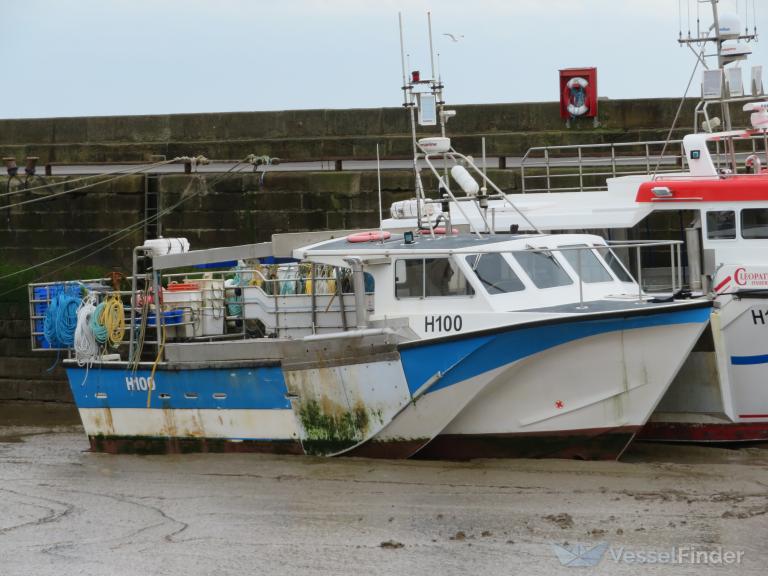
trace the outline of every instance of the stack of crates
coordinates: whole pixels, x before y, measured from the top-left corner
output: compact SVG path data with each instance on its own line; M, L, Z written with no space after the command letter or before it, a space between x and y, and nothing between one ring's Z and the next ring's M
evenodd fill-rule
M44 335L44 318L52 299L57 295L66 291L68 287L63 283L33 286L31 305L31 317L34 341L34 347L37 349L50 349L51 345Z

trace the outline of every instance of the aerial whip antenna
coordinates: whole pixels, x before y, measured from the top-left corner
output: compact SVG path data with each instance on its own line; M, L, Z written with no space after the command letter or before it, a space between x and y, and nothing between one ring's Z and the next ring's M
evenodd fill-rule
M405 56L403 35L402 14L401 12L398 12L399 33L401 54L402 84L403 82L404 100L407 104L406 89L407 80L406 73Z
M376 148L377 176L378 196L379 210L380 236L382 245L384 241L383 222L382 197L381 172L379 144L377 141Z
M427 12L428 24L428 29L429 43L431 66L431 75L433 82L436 77L435 72L435 63L433 45L432 27L431 18L431 12L429 11Z

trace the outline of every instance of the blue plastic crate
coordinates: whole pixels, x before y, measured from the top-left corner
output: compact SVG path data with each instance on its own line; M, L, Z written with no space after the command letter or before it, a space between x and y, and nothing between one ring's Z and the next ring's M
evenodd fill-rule
M172 325L181 324L183 321L183 315L184 311L181 309L168 310L170 311L163 312L163 317L165 325ZM154 313L149 313L147 320L147 324L150 326L156 326L156 318Z
M39 348L50 348L50 345L47 340L42 333L43 331L44 327L44 323L43 319L35 319L34 324L35 332L41 333L35 336L36 346Z

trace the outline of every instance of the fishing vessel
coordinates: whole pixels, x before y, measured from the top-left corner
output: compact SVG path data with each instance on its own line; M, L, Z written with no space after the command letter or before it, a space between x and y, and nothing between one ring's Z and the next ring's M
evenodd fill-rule
M443 108L441 82L403 71L406 105L412 121L415 184L420 209L434 216L402 231L366 230L274 235L271 242L191 251L184 239L152 239L135 249L131 277L29 285L34 347L62 348L72 355L63 364L92 449L110 452L259 451L379 457L465 458L507 456L617 458L647 420L710 319L710 300L646 294L609 245L597 234L545 234L521 213L533 231L500 233L472 222L466 209L483 210L481 197L461 203L453 189L492 188L514 210L515 205L470 158L456 151L444 131L449 112ZM677 241L623 244L623 249L667 249L674 253ZM439 123L442 135L417 138L417 127ZM425 167L439 197L430 200L421 168ZM451 206L466 216L466 225L454 226Z
M768 171L763 167L768 160L768 102L764 101L761 66L751 68L751 95L743 87L741 68L734 66L749 55L748 43L757 36L744 28L735 14L718 14L718 2L712 0L713 28L686 38L681 32L681 43L701 46L716 44L717 69L703 71L701 100L695 108L694 132L679 140L599 145L550 146L530 149L522 160L522 195L516 196L514 209L502 199L488 195L479 203L467 202L464 212L454 208L448 217L456 226L470 222L496 230L531 230L530 221L534 219L539 229L551 231L599 231L621 242L630 237L641 241L653 238L660 226L668 227L672 221L678 237L686 241L685 251L644 255L618 248L617 252L631 268L645 260L645 285L655 285L672 293L683 287L697 293L708 293L715 303L710 323L640 437L668 441L724 442L763 441L768 440L768 349L765 344L768 326L768 259ZM392 217L383 224L387 230L420 224L431 216L418 212L418 201L391 206ZM733 130L731 116L734 104L749 116L749 128ZM665 284L652 274L664 268L678 270L678 281ZM722 119L711 112L719 109Z
M588 235L483 235L479 234L393 235L385 239L375 232L360 242L360 232L293 249L296 260L322 271L349 269L353 292L316 293L316 287L329 278L290 276L272 280L258 268L184 276L183 284L159 277L170 269L248 253L265 256L284 240L277 237L269 244L152 257L150 288L117 292L101 281L31 286L33 293L63 286L71 298L106 302L108 307L134 294L127 355L117 352L64 361L73 394L93 449L111 452L132 451L245 450L396 457L569 456L584 458L616 458L648 418L707 322L710 304L707 300L657 301L639 292L624 270L608 265L616 260L600 237ZM147 347L150 333L159 333L156 361L140 361L139 340ZM251 275L248 284L222 289L224 277ZM163 294L162 307L146 303L146 294ZM225 308L236 301L240 315L229 315ZM266 337L248 337L257 323ZM240 290L241 297L223 293ZM216 326L205 319L220 318Z

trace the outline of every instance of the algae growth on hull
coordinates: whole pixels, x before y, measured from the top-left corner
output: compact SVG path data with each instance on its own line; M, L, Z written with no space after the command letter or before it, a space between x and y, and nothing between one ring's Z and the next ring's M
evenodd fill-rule
M371 423L371 419L367 410L361 403L356 404L351 410L337 410L333 413L324 410L316 400L310 400L302 402L298 413L300 422L304 430L305 436L302 441L305 451L310 454L320 455L337 452L355 445L364 439Z

